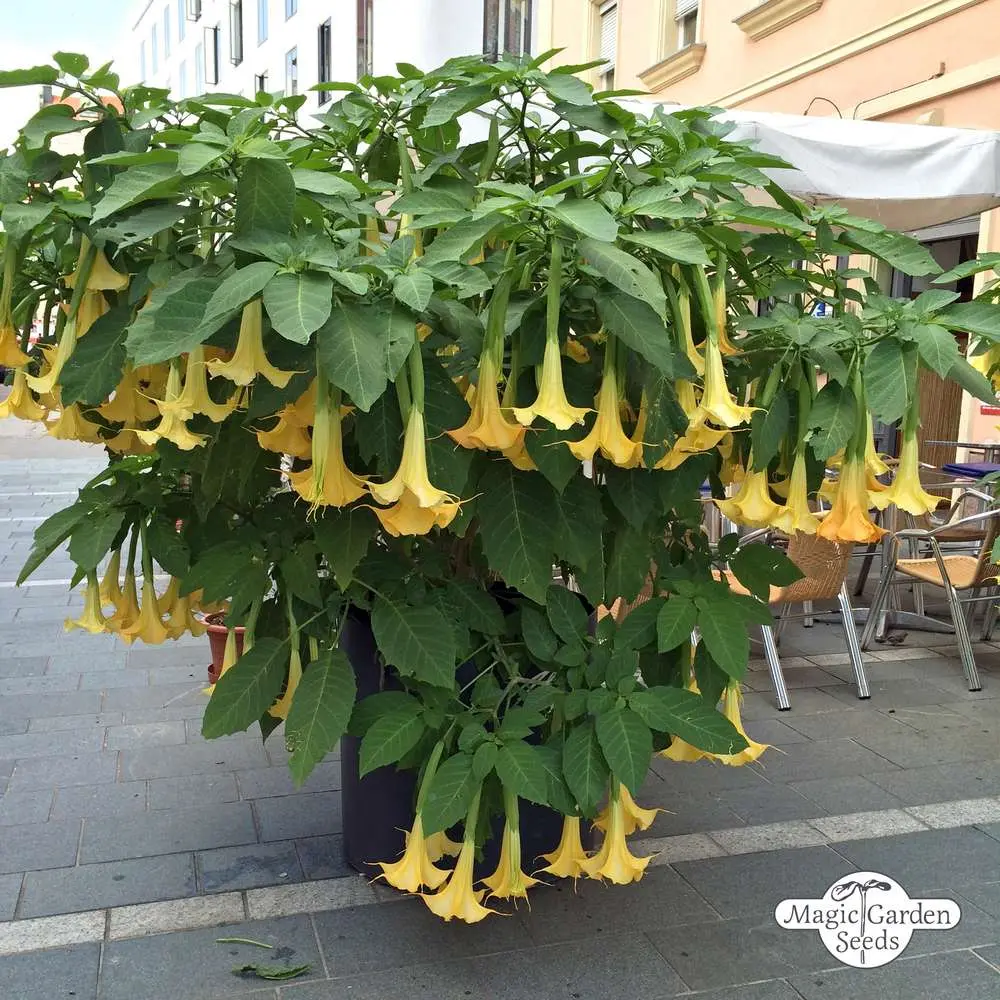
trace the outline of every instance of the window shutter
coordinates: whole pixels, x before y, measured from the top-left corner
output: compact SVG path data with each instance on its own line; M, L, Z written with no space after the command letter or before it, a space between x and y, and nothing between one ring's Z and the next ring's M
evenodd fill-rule
M675 0L675 19L679 20L688 15L697 11L699 4L699 0Z
M603 3L600 9L600 57L609 61L607 65L602 68L602 72L607 72L614 68L617 44L618 24L618 2Z

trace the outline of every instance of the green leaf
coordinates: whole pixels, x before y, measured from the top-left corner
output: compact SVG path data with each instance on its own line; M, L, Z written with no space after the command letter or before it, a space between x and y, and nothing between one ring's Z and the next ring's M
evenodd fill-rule
M352 303L342 302L317 333L317 355L325 373L333 384L344 391L360 409L367 412L384 391L389 378L394 378L414 341L414 322L405 312L384 303Z
M1000 267L1000 253L996 252L980 253L976 259L960 263L953 268L937 276L934 280L934 284L945 284L958 281L962 279L985 271L996 270Z
M114 220L96 228L96 235L111 242L121 249L141 243L160 233L168 230L182 220L190 209L187 205L155 204L121 216Z
M673 687L654 687L634 692L629 698L630 706L654 731L673 735L699 749L716 754L735 754L746 748L747 743L728 719L693 692Z
M258 261L233 271L218 283L207 304L202 325L208 335L217 330L234 311L240 309L262 292L277 272L278 264L268 261Z
M731 217L734 222L767 228L790 230L797 233L808 233L811 227L804 220L788 211L771 206L763 206L731 202L718 206L718 210Z
M181 585L181 593L187 595L199 589L205 591L205 600L211 602L228 599L242 577L250 573L255 561L255 553L243 540L231 539L222 542L202 552L192 568L186 573Z
M296 168L291 171L296 189L312 193L344 198L353 201L359 197L359 190L354 184L335 173L305 168Z
M330 317L332 308L332 278L323 272L305 271L297 274L285 273L274 276L263 289L263 304L276 331L282 336L295 343L308 344L312 334L326 323Z
M500 749L495 762L495 769L503 785L520 797L539 804L547 804L548 800L546 770L534 747L523 741L512 743L506 743Z
M640 531L658 503L657 488L653 473L642 470L628 470L616 467L609 467L605 473L608 496L629 525Z
M421 262L421 266L426 266L442 261L458 261L479 247L483 241L497 228L509 220L497 211L478 218L471 218L455 224L436 237L426 250Z
M284 682L290 655L289 643L272 637L264 637L257 640L251 649L243 654L230 669L221 676L205 709L202 726L202 734L207 740L243 731L265 714L278 698Z
M589 617L578 595L562 586L554 584L548 588L546 602L546 612L552 628L563 642L576 645L580 645L587 634L589 625Z
M53 514L35 529L31 551L20 572L17 581L18 587L58 548L69 538L77 525L88 516L88 508L83 504L76 503Z
M425 129L450 123L459 116L489 100L493 94L491 88L484 85L455 86L443 94L432 99L421 123L421 127Z
M670 597L661 609L657 617L657 631L658 651L665 652L671 650L690 640L692 631L697 623L698 615L696 606L689 598L676 595Z
M914 342L923 361L942 378L947 378L951 369L961 357L955 338L947 329L936 324L914 324L905 328L905 332Z
M861 417L857 400L850 388L835 382L828 382L817 395L809 415L809 425L812 430L810 445L818 458L825 459L835 454L846 446L855 432Z
M38 65L30 68L0 71L0 88L28 86L39 86L55 84L58 80L59 76L58 70L54 67L49 65Z
M339 650L327 650L307 666L293 698L285 726L286 747L291 752L289 768L297 786L301 786L312 770L337 744L346 731L353 709L357 691L354 673L345 654Z
M396 275L393 281L393 294L398 300L418 313L422 312L426 309L434 290L434 280L424 271L414 269L408 273Z
M23 240L38 226L45 222L55 209L55 204L51 202L40 202L28 204L7 204L3 206L2 215L3 228L9 240L14 243L19 243Z
M572 729L563 746L563 771L566 783L585 817L594 815L598 804L607 791L610 772L601 750L594 724L589 718Z
M455 669L456 651L454 634L439 609L429 605L416 607L378 598L372 610L372 627L379 648L386 660L405 676L411 676L425 683L450 690L455 688Z
M637 794L646 777L653 751L652 735L649 727L639 715L627 708L614 707L596 717L596 732L599 744L615 778L624 784L633 794Z
M295 181L291 170L285 161L259 158L243 161L242 169L237 186L236 235L246 235L256 230L266 230L274 233L285 234L291 231L295 200Z
M650 548L647 536L629 527L614 532L606 570L607 576L606 587L607 597L611 600L621 597L627 602L633 601L638 595L647 581L650 571Z
M279 566L283 580L289 591L295 596L314 607L322 607L323 603L321 595L317 570L318 549L312 542L301 542L280 560Z
M956 382L966 391L987 403L996 404L996 394L991 381L974 368L965 359L960 358L949 371L948 378Z
M100 561L109 551L123 524L124 514L122 510L115 508L93 512L75 526L72 532L69 548L70 557L82 571L95 571Z
M648 645L657 637L659 615L666 602L664 597L653 597L630 610L622 622L618 625L614 635L614 646L616 650L639 649Z
M751 435L754 471L763 471L777 454L790 425L790 410L787 392L779 391L766 411L755 411L752 416L751 425Z
M505 625L504 615L497 603L489 593L469 580L451 580L446 587L446 601L455 612L457 619L465 622L469 627L486 635L499 635L503 632Z
M572 480L555 500L555 550L557 557L579 568L585 568L595 563L603 563L602 533L605 520L601 505L600 491L596 489L591 481L580 476Z
M370 725L361 741L359 752L359 773L361 777L380 767L396 763L418 743L425 731L425 724L420 713L420 703L411 698L412 703L392 705Z
M506 583L537 603L544 604L547 587L551 580L553 544L553 494L551 488L537 475L515 469L509 462L491 464L480 482L479 519L483 547L491 568L500 574Z
M750 544L741 546L730 561L730 568L738 580L755 596L766 603L769 597L770 586L788 586L803 577L802 571L782 552L766 544Z
M583 257L586 263L621 291L648 304L661 319L666 320L666 296L658 276L635 257L617 247L591 239L583 239L578 245L578 251Z
M155 516L148 525L146 535L147 546L156 564L169 574L180 579L187 573L190 565L190 551L176 527L175 523L164 516Z
M337 510L327 510L322 519L317 521L314 527L314 536L333 573L338 586L345 591L353 578L354 572L367 551L378 525L373 513L363 507Z
M613 243L617 236L619 227L613 216L599 203L591 199L567 199L545 210L549 215L586 237L591 237L602 242Z
M120 383L126 357L126 326L130 317L129 308L119 306L98 318L78 342L62 370L59 381L63 406L76 403L95 406L107 399Z
M926 247L911 237L902 234L889 232L867 232L852 228L846 235L852 243L863 251L877 256L905 274L913 276L938 275L942 269Z
M499 746L494 742L482 742L473 753L473 775L476 780L482 781L493 770L499 751Z
M196 174L222 156L227 150L195 140L188 143L180 150L177 163L180 173L185 176L190 176Z
M709 653L716 664L735 680L741 680L749 659L749 638L746 624L741 615L733 614L733 604L729 600L715 598L704 601L698 613L698 629Z
M163 163L131 168L115 176L110 186L95 206L91 219L91 223L96 223L115 213L144 201L160 198L174 192L178 185L178 174L175 166Z
M936 320L951 328L987 337L992 340L1000 341L1000 306L982 301L972 301L970 302L958 302L945 308L937 315Z
M687 264L709 266L711 261L702 242L694 233L675 230L661 230L646 232L631 232L622 236L623 240L650 249L675 261Z
M81 77L89 67L89 60L87 56L79 53L65 52L60 51L53 54L53 58L57 65L64 73L77 78Z
M625 345L639 354L666 375L674 375L675 347L673 337L664 320L649 305L623 292L613 292L597 296L598 310L602 321L607 329L621 340Z
M909 374L903 350L896 340L886 339L878 343L867 356L864 367L864 380L866 400L872 413L884 422L891 424L902 417L907 409Z
M581 469L581 462L574 457L565 444L565 433L552 426L547 426L539 430L533 429L525 435L526 449L539 471L560 495L569 482Z
M202 323L208 303L218 286L218 278L201 276L196 272L182 272L164 286L153 291L150 301L144 306L128 329L126 343L128 353L136 365L153 364L169 360L189 351L203 342L209 334L203 328Z
M436 771L427 793L421 812L424 834L428 835L447 829L465 818L478 786L474 776L472 754L458 753L445 760Z
M348 729L349 734L362 738L377 719L392 712L398 722L414 716L419 716L422 711L421 703L412 696L401 690L384 690L368 696L355 703Z
M536 757L545 771L546 779L546 802L554 809L563 815L574 815L577 811L576 803L566 784L563 773L561 744L535 746Z
M528 650L535 659L542 663L548 663L552 661L558 648L558 642L548 623L541 613L533 607L526 606L521 609L521 631L524 642Z
M542 77L539 82L544 90L556 101L564 101L571 104L581 106L591 106L594 102L591 89L583 80L567 73L549 73Z

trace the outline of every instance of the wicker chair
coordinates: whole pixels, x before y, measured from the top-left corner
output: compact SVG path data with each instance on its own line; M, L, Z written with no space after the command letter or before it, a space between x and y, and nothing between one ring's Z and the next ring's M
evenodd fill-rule
M943 590L950 609L959 652L970 691L981 691L981 683L975 661L970 636L971 616L976 603L996 600L995 593L1000 567L992 561L992 552L1000 527L1000 509L996 509L959 519L931 529L908 528L889 535L884 567L861 638L861 647L866 650L876 637L884 632L884 613L891 588L902 583L916 583L938 587ZM974 528L985 529L977 554L945 554L941 549L942 539L954 539L957 531ZM904 542L930 545L931 557L899 559L900 544ZM988 639L996 619L995 609L991 606L984 617L983 638ZM961 597L959 592L967 592L969 596Z

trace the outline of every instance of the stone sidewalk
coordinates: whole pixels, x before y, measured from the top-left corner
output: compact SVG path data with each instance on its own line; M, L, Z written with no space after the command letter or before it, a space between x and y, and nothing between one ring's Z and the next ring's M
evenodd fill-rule
M291 787L279 734L265 746L252 733L209 743L200 738L207 640L128 649L114 638L64 634L61 621L81 603L65 587L73 569L65 557L49 561L26 589L12 586L39 520L67 503L95 465L78 451L55 458L25 459L1 443L0 514L0 998L32 1000L71 995L88 1000L205 1000L217 997L323 998L472 997L663 998L697 993L712 1000L835 1000L878 996L996 998L1000 990L1000 646L983 644L977 654L985 690L968 693L949 636L915 633L866 655L873 699L860 703L851 690L843 634L833 625L789 629L782 647L793 710L778 713L762 662L752 663L744 712L751 735L775 746L758 765L737 769L656 761L640 800L665 809L635 852L658 851L656 865L640 885L557 887L532 893L531 909L472 928L443 925L416 903L350 875L340 858L339 760L324 761L302 791ZM964 919L954 932L917 932L904 958L885 968L857 973L837 966L812 932L779 931L770 914L778 899L821 894L839 875L868 868L896 878L911 894L954 896L963 905ZM230 968L271 954L249 946L215 944L219 936L251 937L296 952L289 960L311 964L310 975L279 987L238 979Z

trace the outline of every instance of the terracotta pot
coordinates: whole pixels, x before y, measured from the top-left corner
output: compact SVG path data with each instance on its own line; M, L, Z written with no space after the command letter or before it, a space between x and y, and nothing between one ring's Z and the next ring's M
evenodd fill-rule
M216 683L220 675L224 659L227 634L228 630L224 624L225 615L221 612L204 617L205 623L211 650L211 663L208 668L208 676L210 685ZM238 625L235 629L237 653L242 656L243 648L244 628Z

